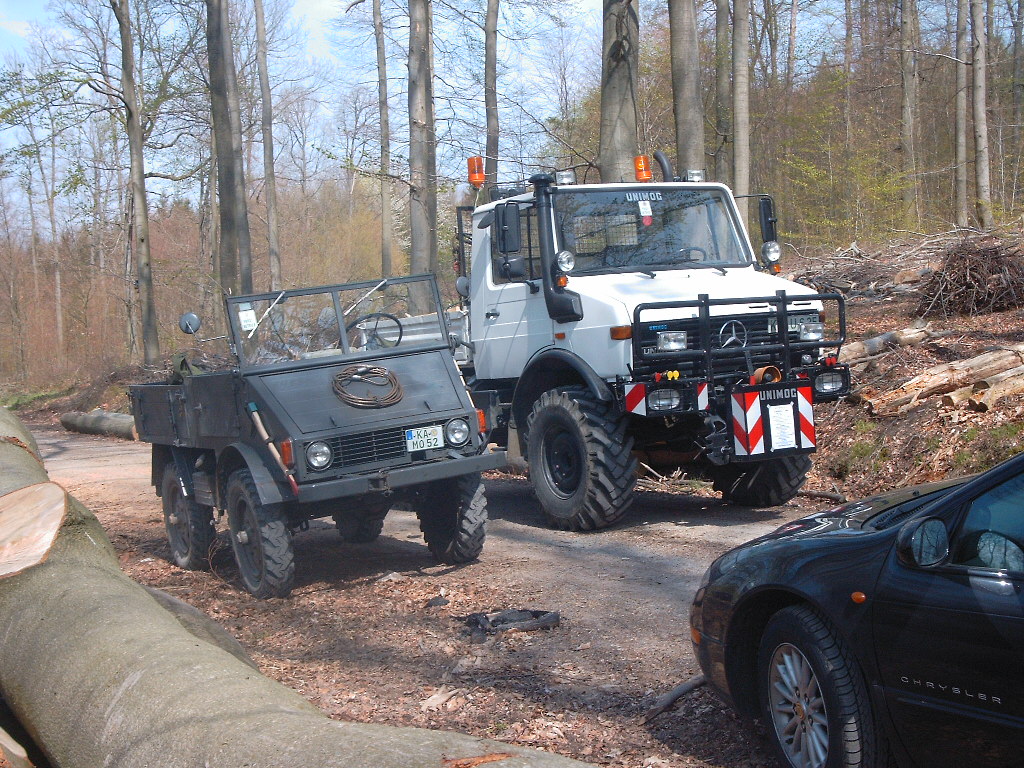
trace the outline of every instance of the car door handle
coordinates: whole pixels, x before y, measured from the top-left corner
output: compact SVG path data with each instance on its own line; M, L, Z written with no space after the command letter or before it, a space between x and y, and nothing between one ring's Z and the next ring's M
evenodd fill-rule
M500 312L496 310L490 310L485 313L485 318L489 319L496 318L500 316Z

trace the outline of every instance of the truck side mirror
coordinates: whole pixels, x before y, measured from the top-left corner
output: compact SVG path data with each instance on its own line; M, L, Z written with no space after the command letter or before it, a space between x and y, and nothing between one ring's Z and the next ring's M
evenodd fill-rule
M523 280L526 276L526 270L525 259L520 256L510 256L506 254L502 260L501 271L504 277L509 280Z
M506 203L495 206L495 216L497 247L498 251L504 254L515 253L521 250L521 230L519 206L515 203Z
M777 239L777 232L776 227L777 219L775 215L774 204L773 199L768 196L763 196L759 198L759 220L762 239L762 242L775 242Z
M186 334L194 334L200 329L201 321L199 317L194 312L189 312L182 315L179 320L179 327L182 332Z

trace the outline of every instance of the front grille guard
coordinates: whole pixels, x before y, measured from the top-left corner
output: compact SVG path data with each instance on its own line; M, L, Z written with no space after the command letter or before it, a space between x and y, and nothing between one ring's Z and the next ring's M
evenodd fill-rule
M693 300L648 303L638 304L634 310L632 332L635 374L651 372L655 366L681 362L703 362L703 377L699 371L696 378L714 379L716 375L715 361L743 359L751 368L753 358L768 353L781 353L781 367L784 378L789 378L792 368L792 353L804 351L816 351L822 348L839 348L846 340L845 299L840 293L800 294L792 297L780 289L774 296L714 299L703 293ZM776 318L776 342L741 348L713 348L711 344L712 334L711 307L745 305L766 304L775 310L768 315ZM697 308L700 348L658 353L644 353L642 347L642 328L641 313L646 310ZM803 313L806 309L789 309L787 304L797 301L836 302L839 328L838 338L813 341L795 341L789 338L788 321L789 315Z

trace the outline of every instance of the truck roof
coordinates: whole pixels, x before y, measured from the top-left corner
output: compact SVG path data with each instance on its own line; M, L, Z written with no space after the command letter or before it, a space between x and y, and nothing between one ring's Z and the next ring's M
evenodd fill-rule
M726 193L731 197L732 193L731 189L724 184L717 182L620 182L618 183L579 184L557 186L551 185L558 189L588 191L595 191L644 188L712 189ZM527 192L493 201L477 206L474 210L474 214L484 213L494 208L497 204L511 201L522 202L529 202L534 198L532 189Z

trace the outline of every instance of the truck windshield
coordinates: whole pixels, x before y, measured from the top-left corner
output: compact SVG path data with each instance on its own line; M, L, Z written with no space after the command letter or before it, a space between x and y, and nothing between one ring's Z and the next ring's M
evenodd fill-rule
M575 190L562 187L557 192L553 200L559 231L559 247L572 252L576 258L573 274L592 274L656 268L673 269L750 265L749 255L741 240L724 194L717 190L685 189Z
M292 361L374 353L386 354L397 348L447 343L433 281L428 275L287 291L251 296L234 297L228 300L228 312L241 364L248 366L259 366Z

